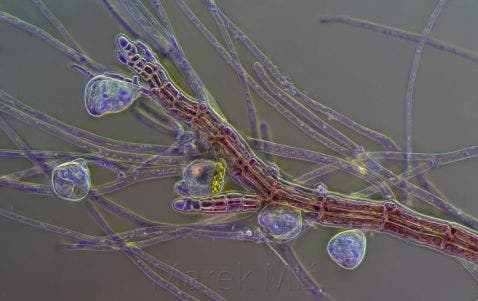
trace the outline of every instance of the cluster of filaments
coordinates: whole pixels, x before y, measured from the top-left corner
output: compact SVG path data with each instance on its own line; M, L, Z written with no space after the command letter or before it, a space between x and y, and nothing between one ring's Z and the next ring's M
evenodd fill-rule
M41 30L4 12L0 12L0 19L45 40L81 65L71 65L89 77L84 92L84 105L89 115L98 117L121 112L131 107L139 120L174 138L175 144L163 150L144 151L145 144L122 157L121 151L132 151L128 147L115 149L102 148L108 138L102 137L93 149L85 147L94 135L87 135L80 129L69 127L71 136L81 134L84 138L72 139L92 154L67 155L67 159L78 158L64 163L65 155L49 166L43 165L19 143L20 139L11 139L46 175L51 176L51 187L21 183L7 177L3 178L7 184L30 192L53 193L62 199L75 202L88 198L84 205L102 195L153 175L178 176L182 171L182 178L174 185L179 197L171 203L173 209L181 213L215 214L248 213L258 212L254 232L241 228L239 239L254 241L267 242L269 247L298 237L310 225L310 212L323 213L318 220L327 225L358 227L392 233L407 240L418 241L442 251L448 246L448 253L461 258L468 252L469 258L476 258L478 240L475 233L443 221L408 213L392 201L393 193L388 186L390 184L427 202L440 209L450 217L473 229L478 227L477 221L449 204L431 189L427 179L421 178L419 187L407 181L433 168L477 155L476 149L441 155L401 153L397 145L388 137L363 126L309 98L285 78L264 53L210 0L204 1L212 14L226 43L225 48L206 28L182 0L176 1L181 9L237 74L246 87L244 96L253 138L245 139L257 143L250 146L267 154L327 164L297 177L295 181L304 185L321 176L338 169L363 179L373 185L354 194L361 197L356 203L338 199L332 201L324 185L318 184L313 193L322 201L321 212L315 204L307 203L309 211L300 211L282 194L263 193L261 201L257 195L223 190L227 173L240 184L234 176L257 164L244 160L239 164L219 159L213 154L203 157L198 150L203 142L213 144L215 139L203 141L183 126L170 110L166 117L168 125L164 126L159 122L161 107L154 103L153 88L141 86L138 75L146 82L153 79L152 69L142 68L148 63L160 63L151 49L140 41L131 41L124 35L119 35L117 58L137 75L130 78L109 71L86 56L48 9L41 1L35 1L45 15L73 47L65 45ZM257 133L257 122L247 86L258 96L313 139L340 156L330 156L269 141L267 124L261 123L261 134ZM163 24L156 23L154 35L130 32L135 36L144 36L159 52L168 57L183 75L189 88L197 98L219 113L218 108L184 56L159 2L155 2ZM448 45L441 41L346 16L327 16L319 18L322 23L340 23L412 41L416 40L442 51L447 51L478 63L475 53ZM366 237L360 229L338 232L327 244L327 253L343 269L355 269L365 257ZM73 237L80 242L72 249L83 249L87 240L92 246L129 252L135 247L142 248L152 242L133 240L148 236L145 228L132 230L135 234L115 233L115 238L125 238L127 242L107 241L103 238L90 242L91 237ZM319 117L319 113L382 146L386 152L370 153ZM0 91L1 97L7 99L2 111L21 120L29 120L26 115L44 116L33 120L35 128L52 119L25 107L15 113L22 106ZM171 106L181 104L181 93L167 77L167 70L154 70L163 83L156 86ZM252 78L243 70L229 33L244 45L258 61L252 66L259 82ZM112 167L118 180L101 186L92 186L88 164ZM120 6L142 27L152 20L139 1L119 1ZM401 175L397 175L379 164L376 160L403 160L423 163ZM140 226L151 225L148 221L117 207L115 214ZM8 218L38 226L40 223L1 209L0 213ZM365 205L367 198L378 193L386 202L380 205ZM56 121L49 124L51 132L69 128L67 124L59 125ZM270 165L267 174L273 179L278 178L279 169ZM155 279L155 283L167 288L182 299L185 295ZM465 265L476 279L476 260ZM125 21L107 1L103 1L118 20ZM89 212L106 232L110 232L97 214ZM200 112L193 107L190 123L196 123ZM150 154L158 155L166 166L156 165ZM41 228L74 235L71 231L58 231L52 224ZM217 132L234 130L216 125L211 127ZM165 158L171 155L184 155L183 161ZM369 228L361 219L383 228ZM153 165L159 167L153 174L146 170ZM253 179L260 181L265 173L257 173ZM297 115L290 111L286 107L297 109ZM301 283L304 278L299 273L296 277ZM16 174L24 178L26 174L22 171ZM95 159L88 159L95 156L94 150L100 154ZM235 219L232 229L240 224ZM235 156L241 159L251 159L246 156ZM268 185L277 192L277 185ZM193 280L184 278L193 287ZM242 187L251 189L244 181ZM138 101L143 95L146 101ZM0 125L8 133L8 127ZM283 262L295 262L290 259Z
M267 238L278 242L287 242L296 238L304 231L304 222L300 211L287 205L274 203L261 207L260 201L257 196L233 192L223 192L227 166L224 160L197 159L191 162L183 169L182 178L175 184L175 191L182 197L173 201L172 208L177 211L186 213L227 214L242 212L255 212L259 210L257 221ZM148 90L141 86L136 76L130 79L115 73L106 73L97 75L87 74L89 78L84 91L85 108L92 117L99 117L124 111L142 96L149 96ZM60 198L70 201L80 201L88 195L92 186L90 172L86 160L80 158L57 165L52 172L51 183L54 193ZM327 250L331 258L341 267L348 269L353 269L357 267L364 257L366 248L366 238L362 230L347 230L339 233L331 238L327 246ZM325 185L319 184L316 190L316 194L326 194ZM152 53L146 45L141 44L144 49Z

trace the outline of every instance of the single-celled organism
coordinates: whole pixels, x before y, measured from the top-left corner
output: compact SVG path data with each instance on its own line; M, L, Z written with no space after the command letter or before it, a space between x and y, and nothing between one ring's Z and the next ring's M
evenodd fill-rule
M89 169L85 161L82 158L63 163L58 165L52 170L51 183L54 191L57 196L65 200L74 201L78 201L84 198L88 193L91 187L91 181Z
M335 262L341 267L348 270L355 269L362 261L365 255L366 249L366 236L361 230L357 229L353 229L340 232L331 238L327 246L327 250L331 258Z
M202 160L195 160L185 167L183 173L182 180L177 182L175 186L176 192L181 195L198 197L217 194L223 189L225 170L225 165L222 161Z
M290 240L296 238L301 233L303 224L302 219L301 212L291 207L285 205L269 204L262 209L258 216L258 222L266 234L277 240Z
M121 112L130 106L141 94L141 87L132 80L123 80L118 77L103 75L97 75L90 79L86 85L84 93L85 106L88 113L94 117L100 117L108 114Z

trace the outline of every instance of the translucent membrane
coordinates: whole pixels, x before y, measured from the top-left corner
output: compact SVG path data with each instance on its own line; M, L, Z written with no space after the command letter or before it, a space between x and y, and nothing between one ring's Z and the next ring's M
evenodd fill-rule
M258 222L266 234L277 240L291 240L297 237L302 232L302 217L300 211L297 210L288 206L273 204L269 204L262 209L258 216Z
M341 267L345 269L353 269L357 268L362 261L365 255L366 251L366 237L362 231L358 229L353 229L340 232L330 239L328 243L327 248L328 253L334 262L335 262Z
M102 75L98 75L89 80L85 88L84 97L86 110L91 116L100 117L108 114L121 112L129 107L141 94L140 88L137 85Z
M75 201L79 201L86 197L91 188L91 183L90 172L86 163L83 159L77 159L72 161L66 162L58 165L53 169L51 179L51 184L56 195L64 200Z

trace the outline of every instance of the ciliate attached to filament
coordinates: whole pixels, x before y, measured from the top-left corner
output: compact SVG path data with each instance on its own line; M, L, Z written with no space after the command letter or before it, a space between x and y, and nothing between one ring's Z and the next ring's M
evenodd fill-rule
M91 179L89 169L84 159L77 159L72 161L66 162L58 165L52 170L51 184L56 195L64 200L75 201L80 201L87 195L91 187Z
M266 234L277 240L290 240L296 238L302 231L302 217L300 211L286 205L270 204L262 209L258 216L258 222Z
M182 180L177 182L175 186L176 192L181 195L186 196L200 197L220 193L223 187L226 167L222 161L202 160L196 160L186 166L183 172Z
M121 112L130 106L141 94L141 90L139 86L133 83L103 75L97 75L89 80L85 88L84 94L85 106L88 113L94 117L100 117L109 114Z

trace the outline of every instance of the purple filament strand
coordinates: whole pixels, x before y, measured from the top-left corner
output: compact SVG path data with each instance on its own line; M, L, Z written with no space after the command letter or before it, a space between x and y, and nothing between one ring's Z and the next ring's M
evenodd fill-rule
M272 62L254 43L246 34L225 15L223 13L223 18L230 32L239 39L269 72L272 76L288 94L304 104L338 122L359 134L378 143L388 149L395 150L399 147L388 137L375 131L365 127L345 116L322 104L312 99L300 91L281 74L276 66Z
M56 119L50 116L24 104L15 98L0 90L0 96L3 100L3 104L14 108L25 114L36 118L53 127L55 126L61 128L61 130L90 142L103 146L122 151L126 151L146 153L154 153L166 150L169 147L160 145L133 143L120 141L100 136L72 126Z
M371 31L381 33L385 35L409 41L418 43L421 35L419 34L380 24L344 15L334 15L332 16L320 16L319 21L324 24L337 23ZM441 51L447 52L461 57L478 64L478 55L476 52L462 48L434 38L428 38L425 43L429 46Z
M278 256L301 285L301 288L306 290L317 300L331 301L332 297L321 289L319 285L316 282L305 269L293 250L289 245L285 244L279 244L271 242L272 243L268 243L269 248Z
M257 61L254 65L254 69L260 80L276 98L281 100L290 107L294 108L299 114L312 124L333 138L338 142L351 150L355 150L358 146L346 136L327 124L318 116L310 111L303 105L299 102L295 101L292 97L273 83L266 73L262 64ZM339 148L341 153L346 156L353 156L353 153L344 151L343 148ZM324 140L326 138L329 144L335 143L328 138L324 136Z
M225 300L224 298L190 276L161 261L137 247L128 245L122 240L116 237L115 240L121 247L121 251L129 258L149 277L158 285L164 288L181 300L198 300L157 274L145 263L147 263L175 277L188 285L192 288L208 296L212 300ZM85 202L85 207L90 214L105 232L110 235L114 235L114 231L112 229L101 215L89 202Z
M26 144L23 140L16 132L7 122L1 115L0 117L0 128L7 136L20 150L24 152L27 158L33 163L40 168L43 173L49 178L51 171L50 167L41 159L35 157L29 149Z
M406 153L408 154L412 152L413 116L413 102L415 82L420 62L425 44L438 17L447 1L448 0L438 0L433 11L427 19L425 26L422 32L414 53L409 73L407 87L405 103L405 133ZM410 163L407 157L407 167Z
M47 19L55 28L71 47L75 50L80 53L82 53L81 49L74 39L59 20L48 7L49 6L46 6L42 0L32 0L32 1L38 8Z
M226 28L222 15L214 0L204 0L220 32L225 43L232 60L233 65L244 93L244 101L246 106L247 114L249 120L249 124L252 137L256 138L258 137L257 120L257 115L253 103L251 93L246 80L244 68L242 66L238 55L234 45L227 29Z
M78 63L87 65L90 68L96 71L103 71L104 67L89 58L76 50L73 49L59 41L49 34L41 29L14 16L0 10L0 22L6 23L11 25L19 29L27 32L34 36L39 38L48 44L61 52Z

